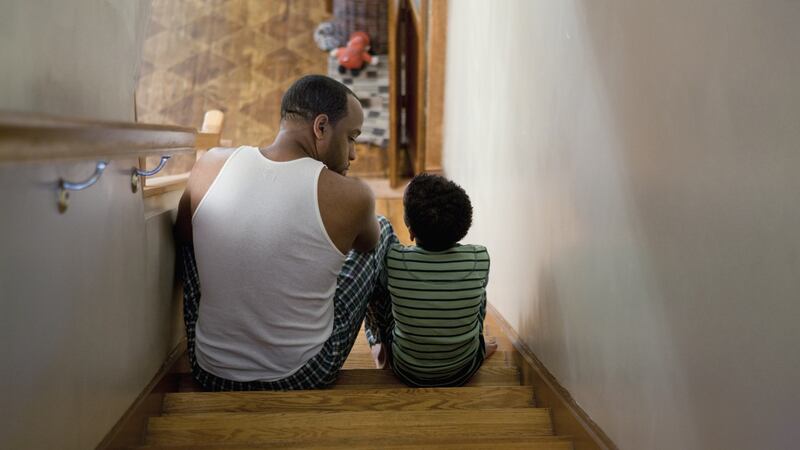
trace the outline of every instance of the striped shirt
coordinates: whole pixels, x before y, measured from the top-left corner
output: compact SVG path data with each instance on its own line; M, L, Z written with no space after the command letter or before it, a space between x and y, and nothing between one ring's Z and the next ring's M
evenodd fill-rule
M409 384L420 386L461 385L480 367L484 354L482 335L486 301L485 289L487 284L490 261L486 248L478 245L458 245L445 251L431 252L415 246L409 247L396 244L389 249L386 264L389 290L392 302L392 312L395 323L392 336L392 366L396 374Z

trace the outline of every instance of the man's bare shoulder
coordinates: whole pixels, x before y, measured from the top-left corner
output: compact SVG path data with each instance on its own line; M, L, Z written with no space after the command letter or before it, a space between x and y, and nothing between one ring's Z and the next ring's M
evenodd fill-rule
M370 187L359 179L349 178L324 168L319 177L318 190L320 210L324 225L335 245L343 254L352 249L360 252L372 250L377 242L378 230L377 222L374 215L375 202L373 193Z
M217 148L212 148L199 159L196 162L192 169L192 174L198 173L202 173L210 171L214 171L218 172L227 160L237 149L235 148L229 148L219 147Z
M194 211L199 201L205 194L221 170L225 163L236 150L236 148L213 148L201 157L194 165L191 171L187 184L186 190L191 199L191 210Z
M319 191L322 201L337 203L351 210L361 210L369 207L374 204L374 195L370 187L363 181L359 179L344 176L330 170L324 169L320 174L319 183Z
M192 168L189 180L191 186L193 180L200 181L209 177L215 178L226 162L236 150L236 148L212 148L196 161Z

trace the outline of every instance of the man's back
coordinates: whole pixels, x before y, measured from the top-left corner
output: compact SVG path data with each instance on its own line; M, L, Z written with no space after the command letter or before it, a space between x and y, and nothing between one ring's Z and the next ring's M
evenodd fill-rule
M325 165L308 157L285 162L274 162L265 157L255 147L241 147L230 155L211 186L197 206L192 219L194 246L203 295L197 327L197 360L201 367L218 376L237 381L276 380L290 375L317 353L331 333L336 279L346 257L331 241L323 224L317 199L318 179Z
M386 249L397 240L388 221L374 216L374 198L367 184L345 176L356 155L354 146L363 122L363 111L356 96L339 82L324 76L310 75L293 82L281 100L281 128L273 143L265 148L213 149L196 162L179 205L176 229L184 286L184 311L189 359L195 379L211 390L297 389L326 386L332 383L349 352L367 309L377 309L389 301L375 292ZM375 325L386 329L384 321Z

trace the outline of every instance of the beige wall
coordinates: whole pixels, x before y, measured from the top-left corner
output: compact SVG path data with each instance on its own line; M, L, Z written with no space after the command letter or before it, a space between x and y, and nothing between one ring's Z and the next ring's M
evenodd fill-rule
M795 415L800 398L800 300L800 175L800 2L773 0L638 1L615 0L451 0L447 55L445 166L447 174L464 185L473 198L477 214L469 240L487 245L493 258L489 298L575 398L622 449L739 449L795 447L800 438Z
M0 101L0 108L7 110L44 113L111 120L133 120L133 93L144 34L150 9L150 1L100 0L0 0Z
M130 192L130 171L136 160L113 160L98 184L85 191L73 193L70 209L62 216L56 209L56 179L82 180L93 172L94 162L11 165L0 166L0 362L0 449L85 449L95 447L157 371L176 340L173 320L176 306L172 298L174 258L171 237L172 212L167 208L146 210L140 194ZM149 2L122 0L38 1L0 1L0 109L126 121L133 120L133 90Z

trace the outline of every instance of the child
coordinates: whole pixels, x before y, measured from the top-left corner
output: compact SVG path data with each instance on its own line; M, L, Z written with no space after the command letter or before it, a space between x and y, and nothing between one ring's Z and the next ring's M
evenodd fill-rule
M411 181L404 194L405 220L416 246L406 247L395 243L389 250L386 261L388 288L391 296L394 327L387 340L388 349L372 348L377 360L387 350L394 373L409 385L423 387L464 385L478 369L484 360L498 348L494 342L485 343L483 335L483 324L486 306L485 289L488 281L489 257L485 246L458 243L466 234L472 222L472 207L469 198L463 189L455 183L437 175L421 174Z

